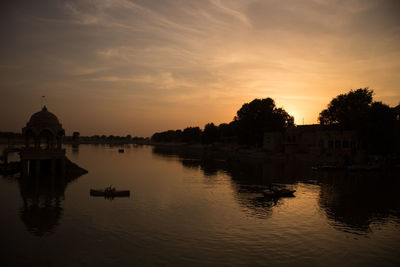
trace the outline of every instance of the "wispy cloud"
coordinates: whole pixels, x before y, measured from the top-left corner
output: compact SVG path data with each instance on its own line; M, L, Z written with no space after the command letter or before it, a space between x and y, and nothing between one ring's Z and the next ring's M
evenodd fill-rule
M243 23L248 26L252 26L251 25L246 15L237 10L233 9L229 7L220 0L210 0L210 1L212 4L223 12L234 17ZM227 1L228 3L231 1Z

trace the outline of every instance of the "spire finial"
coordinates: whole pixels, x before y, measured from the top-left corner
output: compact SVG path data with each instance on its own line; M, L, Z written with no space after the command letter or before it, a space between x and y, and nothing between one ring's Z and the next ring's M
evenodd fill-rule
M45 108L45 97L46 96L42 95L41 100L41 104L42 108Z

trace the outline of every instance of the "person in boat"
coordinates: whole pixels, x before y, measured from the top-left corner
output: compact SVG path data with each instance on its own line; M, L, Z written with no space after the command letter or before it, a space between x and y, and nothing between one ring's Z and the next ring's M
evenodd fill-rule
M110 194L114 192L115 192L115 188L112 187L112 185L108 186L110 187L106 187L105 192L105 193Z

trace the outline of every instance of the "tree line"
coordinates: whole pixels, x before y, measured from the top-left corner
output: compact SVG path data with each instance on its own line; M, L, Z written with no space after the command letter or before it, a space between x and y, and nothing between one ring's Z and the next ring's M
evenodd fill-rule
M229 142L256 147L262 146L263 136L265 132L283 131L289 127L294 126L294 117L289 114L282 108L278 108L272 98L265 98L263 99L255 99L249 103L245 103L236 113L236 115L230 123L224 123L217 125L211 122L206 124L202 130L200 127L188 127L182 130L171 130L154 133L150 139L154 142L175 142L208 144ZM392 108L381 102L373 100L374 90L367 88L362 88L355 90L351 90L345 94L341 94L335 97L328 103L327 108L320 112L318 120L321 125L330 125L339 130L355 130L360 140L368 145L368 151L375 153L390 153L393 144L395 129L399 124L399 106Z
M89 143L146 143L149 141L148 138L141 137L135 136L133 137L129 134L125 136L105 135L80 136L80 132L73 132L72 136L65 136L64 139L65 142Z
M218 142L234 142L242 145L255 146L261 146L264 132L271 131L281 131L286 128L294 125L294 118L290 115L282 108L276 107L274 100L270 98L255 99L249 103L245 103L237 112L233 120L229 123L223 123L218 126L211 122L206 124L203 130L198 127L188 127L182 130L170 130L153 134L151 138L152 142L174 142L195 143L210 144Z

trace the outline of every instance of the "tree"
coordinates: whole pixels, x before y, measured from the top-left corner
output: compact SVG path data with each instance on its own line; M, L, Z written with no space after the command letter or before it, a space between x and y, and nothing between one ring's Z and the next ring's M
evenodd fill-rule
M385 154L390 153L392 148L394 128L396 120L396 117L392 109L387 105L380 102L373 102L370 107L364 119L363 119L359 129L357 129L360 137L367 145L368 151L377 154Z
M209 123L205 125L204 130L202 133L202 143L205 144L211 144L217 141L219 136L219 134L218 127L213 124L214 123Z
M332 99L327 108L320 113L319 118L319 122L323 125L338 124L346 128L351 128L359 124L361 120L365 117L372 103L373 97L373 90L366 88L361 88L354 91L352 90L346 94L341 94L336 97Z
M286 128L286 127L294 125L294 118L287 113L283 108L277 108L273 99L269 98L265 98L263 99L254 99L251 103L246 103L237 111L237 115L234 119L236 126L239 143L243 144L261 146L264 132L271 131L280 131Z
M320 124L325 125L330 125L335 124L344 129L356 131L359 139L365 144L367 151L372 153L385 154L391 151L393 139L392 134L396 119L395 113L388 105L378 102L373 102L373 90L366 88L361 88L354 91L352 90L346 94L342 94L332 99L327 108L320 113L319 118Z
M157 142L180 142L182 138L182 131L180 130L169 130L167 131L161 132L153 134L153 135L151 138L152 141Z
M186 143L199 143L201 139L201 129L198 127L186 127L182 133L182 141Z
M234 122L232 122L228 124L227 123L223 123L218 126L219 138L231 137L235 135Z

